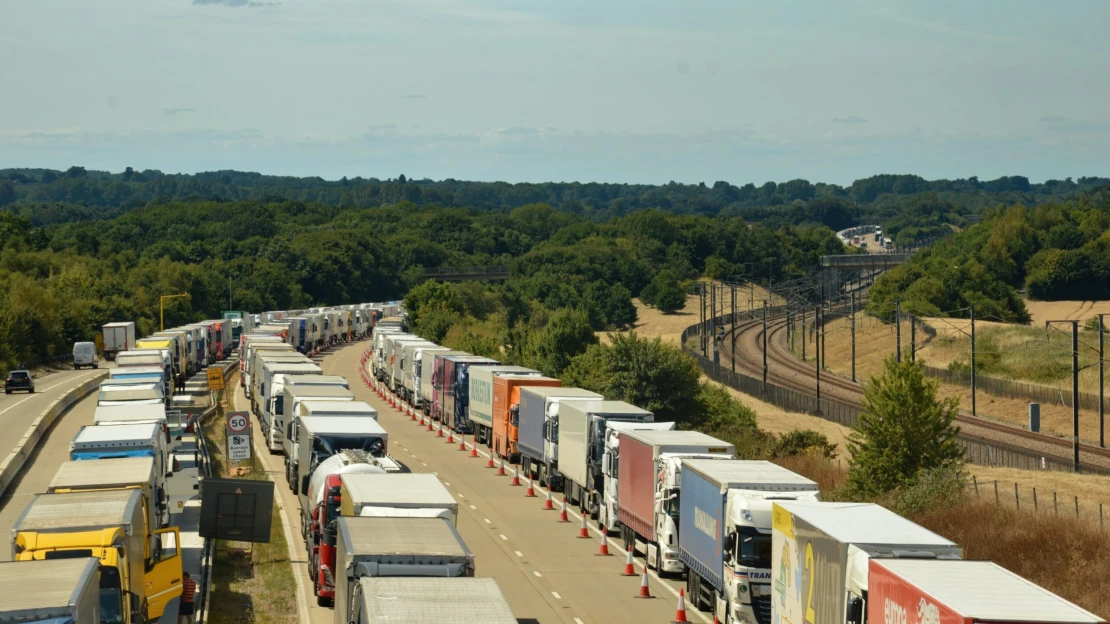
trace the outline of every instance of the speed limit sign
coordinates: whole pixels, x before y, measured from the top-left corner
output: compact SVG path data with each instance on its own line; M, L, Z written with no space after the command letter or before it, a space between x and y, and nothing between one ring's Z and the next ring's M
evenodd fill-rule
M249 412L230 412L227 417L227 457L232 461L241 461L250 459L250 445Z
M241 434L246 432L249 428L249 412L230 412L227 416L227 428L229 434Z

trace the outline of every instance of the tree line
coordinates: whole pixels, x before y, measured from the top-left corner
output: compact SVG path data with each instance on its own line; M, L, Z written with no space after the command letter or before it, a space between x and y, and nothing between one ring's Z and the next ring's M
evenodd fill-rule
M1031 207L1020 205L1002 206L985 211L982 221L918 254L909 262L883 275L871 290L868 307L871 312L886 319L892 315L896 301L900 301L903 309L922 315L968 316L968 306L974 306L977 318L1027 324L1030 318L1021 295L1040 300L1090 300L1110 297L1110 190L1097 190L1066 201L1047 203Z
M529 204L505 212L401 203L373 209L286 200L270 202L197 200L157 202L107 218L38 225L23 213L0 210L0 369L69 354L73 341L90 340L106 321L135 320L142 335L158 329L159 295L187 293L189 297L166 302L165 323L175 325L216 317L227 307L252 311L290 309L355 302L399 299L423 280L423 267L485 265L509 265L512 277L497 296L519 302L506 308L514 315L528 315L533 301L551 310L582 308L594 330L629 327L637 320L632 298L643 294L672 310L683 283L710 270L725 274L742 272L745 263L759 263L776 280L803 274L823 254L844 251L831 229L820 226L754 226L737 217L675 214L660 210L642 210L601 222L543 204Z

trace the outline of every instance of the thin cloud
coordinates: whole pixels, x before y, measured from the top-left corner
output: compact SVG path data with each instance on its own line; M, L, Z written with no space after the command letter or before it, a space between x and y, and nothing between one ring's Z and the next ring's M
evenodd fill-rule
M189 107L184 108L169 108L163 109L164 115L168 116L172 116L183 113L190 113L195 112L193 108Z
M848 124L860 124L869 123L868 119L859 116L851 115L853 116L839 117L833 118L833 123Z
M1067 121L1065 117L1059 116L1042 116L1039 120L1040 123L1061 123Z
M934 21L917 19L905 15L890 7L883 7L870 12L871 15L879 16L898 23L917 27L922 29L945 34L984 41L1014 41L1013 37L963 29L946 23Z
M280 5L280 2L259 2L252 0L193 0L193 6L200 6L208 5L215 6L221 6L237 8L241 7L252 8L271 7Z
M1051 117L1046 123L1046 128L1049 132L1060 133L1076 133L1081 134L1085 133L1102 132L1110 130L1110 122L1079 120L1069 120L1062 117ZM1046 117L1041 120L1045 121Z
M428 99L425 95L421 94L408 94L402 96L401 95L402 99L417 100L426 100Z

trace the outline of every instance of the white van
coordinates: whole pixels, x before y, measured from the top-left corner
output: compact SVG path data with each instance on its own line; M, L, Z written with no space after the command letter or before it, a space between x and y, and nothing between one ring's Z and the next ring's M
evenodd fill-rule
M92 342L76 342L73 348L73 363L74 369L80 369L81 367L88 366L95 369L98 368L99 360L96 345Z

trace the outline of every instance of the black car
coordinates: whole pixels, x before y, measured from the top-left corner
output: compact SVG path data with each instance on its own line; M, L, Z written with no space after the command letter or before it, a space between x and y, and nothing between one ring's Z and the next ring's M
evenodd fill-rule
M14 370L9 372L5 386L5 394L10 394L15 390L24 390L30 393L35 393L34 382L30 371L24 370Z

